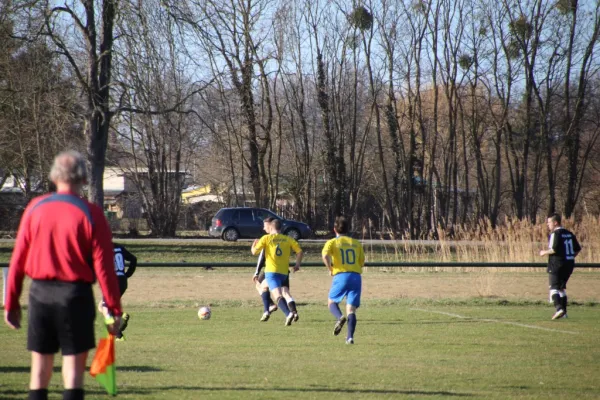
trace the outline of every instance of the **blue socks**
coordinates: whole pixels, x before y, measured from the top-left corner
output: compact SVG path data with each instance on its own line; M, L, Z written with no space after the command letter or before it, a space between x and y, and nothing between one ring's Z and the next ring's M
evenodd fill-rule
M262 292L261 296L263 303L264 308L264 312L268 312L269 311L270 303L271 303L270 298L270 292L268 291L264 291L266 292Z
M348 324L348 334L347 339L353 338L357 322L356 315L353 313L349 314L348 314L347 318Z
M329 309L330 311L336 319L337 320L339 320L342 316L343 315L337 303L332 303L329 305Z
M289 309L286 301L285 298L281 297L279 297L277 303L279 307L286 316L286 317L289 315L290 311Z

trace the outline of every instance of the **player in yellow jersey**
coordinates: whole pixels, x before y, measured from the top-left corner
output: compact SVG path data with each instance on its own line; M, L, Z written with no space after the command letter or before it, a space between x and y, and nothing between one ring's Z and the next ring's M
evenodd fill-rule
M295 240L285 235L281 234L281 221L276 219L271 222L271 228L268 235L264 235L260 240L255 240L252 246L251 251L253 255L260 253L264 248L265 262L265 277L270 291L276 303L286 316L285 325L288 326L299 319L295 302L288 289L284 284L289 274L289 259L292 251L296 252L296 263L294 267L294 272L299 270L303 255L302 249ZM258 277L252 278L258 280Z
M278 309L278 306L272 300L268 285L265 279L265 274L262 270L265 266L265 252L263 248L258 257L256 270L252 279L263 303L263 309L264 311L260 319L261 322L265 322L269 320L272 313ZM272 228L270 223L276 218L268 217L263 220L263 230L269 235ZM289 288L289 274L287 279L283 282L282 286Z
M322 258L330 274L333 278L329 294L328 305L330 311L337 320L333 332L337 337L344 325L348 320L348 332L346 340L346 344L354 344L354 334L357 322L355 313L360 304L362 285L362 280L361 276L365 261L363 247L359 241L348 236L348 222L345 217L340 216L335 219L334 230L336 238L327 241L322 251ZM339 303L345 298L346 296L346 311L347 317L344 317L339 307Z

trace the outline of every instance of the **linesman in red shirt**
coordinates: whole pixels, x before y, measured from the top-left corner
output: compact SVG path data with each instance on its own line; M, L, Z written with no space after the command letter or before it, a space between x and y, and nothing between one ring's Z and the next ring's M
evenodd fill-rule
M54 355L61 348L63 357L62 370L64 386L63 399L73 400L84 398L83 381L88 351L95 347L94 327L95 307L92 285L98 279L108 310L114 315L114 323L107 327L111 333L117 333L121 317L120 292L114 268L112 237L109 226L101 208L81 198L79 194L87 179L86 165L82 154L69 150L56 156L49 178L57 185L56 193L40 196L31 201L23 214L9 268L5 314L5 321L12 329L19 329L21 322L21 308L19 300L25 275L29 276L32 280L29 296L27 349L32 353L29 399L47 399L49 382L52 374Z

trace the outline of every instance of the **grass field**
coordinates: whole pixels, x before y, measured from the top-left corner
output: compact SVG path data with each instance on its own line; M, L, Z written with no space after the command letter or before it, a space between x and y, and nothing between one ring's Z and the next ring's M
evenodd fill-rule
M540 249L545 248L546 243L528 242L507 243L489 242L397 242L390 241L364 244L366 262L451 262L455 261L468 262L527 262L544 263L547 259L538 255ZM250 254L251 241L247 240L232 242L213 241L189 239L179 239L163 241L150 239L118 239L123 244L143 262L255 262L256 258ZM305 254L304 260L310 262L321 262L321 252L324 242L302 241L300 243ZM578 262L597 262L600 251L600 243L590 242L585 244L584 251L577 257ZM0 263L9 262L13 247L13 241L1 241L0 246ZM429 270L428 266L418 270Z
M548 306L522 306L423 304L400 301L386 305L368 301L360 311L355 345L345 345L343 334L335 338L331 333L333 322L325 307L312 304L300 306L301 320L291 327L284 327L281 312L266 323L259 323L260 311L259 307L213 306L213 319L199 322L192 307L172 308L137 307L129 310L132 315L127 342L117 343L119 398L136 399L240 399L298 398L302 399L441 398L496 399L588 399L599 398L600 352L600 307L572 307L567 320L549 321L551 310ZM25 331L13 332L5 328L0 330L2 346L0 395L2 399L22 399L26 391L28 379L28 354L24 349ZM107 398L99 386L88 376L86 387L89 399ZM53 399L60 398L59 361L50 387Z
M569 319L550 321L553 309L548 302L547 274L541 269L513 270L483 269L479 270L422 268L388 269L369 268L364 275L363 305L359 310L355 345L344 344L344 333L338 337L331 335L334 322L325 305L330 279L323 268L306 268L292 277L292 292L299 303L300 322L285 328L280 311L267 323L259 322L262 305L251 283L251 269L140 268L132 278L122 303L132 316L125 343L117 343L117 375L120 398L131 399L355 399L387 398L438 399L456 398L479 399L600 399L600 272L576 270L569 283ZM125 245L143 261L254 261L248 250L250 243L170 244L134 241ZM23 399L26 395L29 376L29 355L25 349L26 328L16 332L0 327L0 400ZM439 250L431 247L415 251L382 245L370 249L376 257L420 257L427 260L440 260ZM86 378L87 399L104 399L108 397L91 377ZM61 399L60 361L57 357L50 399ZM214 316L208 321L198 321L196 314L199 305L211 304ZM306 244L307 261L317 261L321 244ZM1 243L0 262L8 261L13 244ZM28 286L26 282L22 303L26 306Z

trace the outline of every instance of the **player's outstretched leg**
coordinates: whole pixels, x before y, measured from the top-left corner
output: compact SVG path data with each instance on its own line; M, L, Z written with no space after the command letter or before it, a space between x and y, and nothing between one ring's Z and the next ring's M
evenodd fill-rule
M268 290L261 292L261 300L262 298L264 312L269 312L269 308L271 303L270 294L269 290Z
M555 306L556 312L553 314L552 319L553 320L561 318L564 314L564 310L562 308L561 299L560 295L559 290L553 289L550 291L554 306Z
M285 326L290 326L294 320L295 314L291 312L287 315L285 322Z
M130 315L127 313L123 313L122 316L120 330L123 331L127 328L129 319L130 319Z
M354 344L354 334L357 322L356 315L353 311L352 313L349 313L347 318L348 322L348 332L346 342L348 344Z
M290 311L293 315L292 318L294 322L298 321L299 318L296 306L296 304L287 287L283 287L283 295L285 298L288 307Z
M567 318L567 295L566 290L562 290L558 293L560 294L561 308L563 309L564 313L565 314L561 317L563 318Z
M293 319L293 315L290 311L287 305L287 303L284 297L280 296L277 300L277 303L279 307L286 317L285 324L287 326L291 325L292 319Z
M270 296L270 292L267 288L267 290L262 292L261 295L261 299L262 297L264 311L260 321L265 322L269 320L271 312L270 310L270 306L272 302Z
M328 308L331 313L336 319L337 320L335 325L334 326L333 334L336 336L340 333L343 327L346 322L346 318L343 315L339 307L338 303L335 302L330 299L328 303Z
M291 300L287 302L288 306L288 307L293 315L293 321L296 322L300 319L299 318L297 310L295 300L294 302L293 298L290 298Z
M336 336L340 333L347 320L346 317L342 316L337 320L337 321L335 325L334 326L333 334Z

